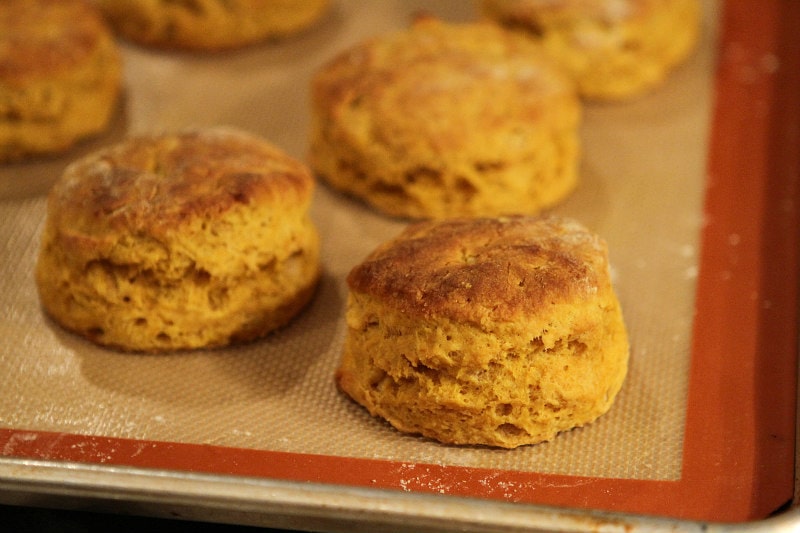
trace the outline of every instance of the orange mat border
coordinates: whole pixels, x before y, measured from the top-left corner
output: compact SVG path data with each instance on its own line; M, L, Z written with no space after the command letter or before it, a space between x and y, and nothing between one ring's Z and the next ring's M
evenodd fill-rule
M655 481L583 477L278 452L181 443L146 441L0 428L0 455L61 461L129 466L429 492L697 520L736 522L763 518L791 499L794 486L798 329L798 218L800 170L800 44L800 1L763 0L754 11L752 0L726 0L722 7L721 35L710 141L704 227L698 278L682 474L679 481Z

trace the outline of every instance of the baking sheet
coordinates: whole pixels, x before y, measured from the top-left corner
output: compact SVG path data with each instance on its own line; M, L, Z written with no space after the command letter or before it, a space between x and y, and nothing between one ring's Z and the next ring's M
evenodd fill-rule
M420 8L452 21L473 19L475 6L468 2L339 2L317 28L293 39L212 57L150 51L123 43L127 96L109 133L82 146L65 158L0 168L0 239L4 252L0 288L0 374L5 376L0 398L0 447L3 457L55 461L51 469L67 464L156 469L184 476L187 472L293 482L309 482L411 493L464 496L522 504L547 504L694 519L733 520L760 519L791 496L791 442L775 449L781 452L770 467L737 466L732 487L711 478L712 496L698 499L684 485L693 475L687 468L719 455L720 465L739 461L718 448L740 426L702 419L714 410L691 415L690 382L694 373L714 368L696 364L698 280L713 276L731 286L744 260L758 263L767 251L756 245L753 259L739 251L761 242L763 201L753 202L753 217L722 226L727 266L711 275L703 264L718 266L700 240L709 227L706 190L715 183L708 175L714 115L716 62L731 61L755 88L782 68L766 50L757 56L740 42L718 47L721 4L706 1L703 37L696 54L657 91L633 102L615 105L587 104L583 129L583 182L574 195L554 211L581 220L609 241L613 273L632 342L631 372L612 410L593 425L563 434L550 443L510 451L473 447L451 447L395 432L337 393L332 379L343 335L344 275L375 245L398 232L404 226L320 185L312 212L322 232L324 275L315 301L289 327L257 343L231 349L160 356L136 356L103 350L60 330L41 314L32 277L47 188L72 157L132 134L218 124L234 125L261 134L302 160L307 149L308 79L315 69L341 49L365 37L403 26ZM796 302L796 296L763 296L758 285L745 294L760 307ZM787 416L793 416L794 402L782 398L773 434L785 439ZM746 495L765 478L779 484L758 502ZM686 435L700 424L720 429L700 445ZM11 460L10 488L32 471ZM758 372L743 369L743 392L752 391ZM783 374L792 369L796 350L776 368ZM764 452L758 442L744 447L759 460ZM673 491L697 502L663 501ZM218 482L218 478L187 478L198 484ZM757 349L758 340L746 336L742 341ZM763 27L774 27L776 20L763 20ZM760 422L760 410L748 414Z

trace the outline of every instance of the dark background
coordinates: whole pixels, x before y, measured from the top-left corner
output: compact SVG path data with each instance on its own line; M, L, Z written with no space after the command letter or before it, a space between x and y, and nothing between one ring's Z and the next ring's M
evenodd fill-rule
M156 518L136 516L128 516L72 510L61 510L5 505L0 505L0 531L11 533L21 532L48 533L126 533L130 532L197 533L220 533L224 532L245 533L279 533L287 531L253 527Z

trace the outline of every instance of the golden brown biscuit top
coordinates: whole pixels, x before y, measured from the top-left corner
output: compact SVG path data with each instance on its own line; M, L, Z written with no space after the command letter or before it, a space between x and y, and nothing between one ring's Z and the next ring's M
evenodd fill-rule
M111 34L101 16L84 0L2 0L0 7L0 83L23 83L32 79L57 76L61 71L70 69L84 62L97 48L101 39L111 39Z
M262 139L232 129L215 128L154 136L136 137L95 153L70 165L51 190L48 209L54 223L75 235L101 236L111 232L136 232L153 235L166 233L198 218L214 219L231 208L244 205L274 205L278 210L308 202L314 187L313 177L305 166Z
M428 18L419 20L408 29L384 35L361 43L336 57L317 72L313 84L313 99L318 110L340 124L346 124L354 133L371 135L374 140L398 147L427 143L433 152L458 151L486 141L486 131L502 130L516 134L536 128L550 116L565 113L559 99L574 99L573 83L541 48L530 40L487 23L451 24ZM513 150L513 142L503 144Z
M501 15L505 20L531 24L543 19L572 21L579 20L594 20L613 25L643 17L655 8L658 4L671 3L675 0L484 0L484 4L489 11Z
M447 317L460 322L510 321L531 315L551 304L566 303L604 293L610 289L606 245L602 240L574 221L552 217L511 216L511 217L426 221L411 225L395 239L382 245L351 271L347 281L352 291L372 296L404 313L425 317Z

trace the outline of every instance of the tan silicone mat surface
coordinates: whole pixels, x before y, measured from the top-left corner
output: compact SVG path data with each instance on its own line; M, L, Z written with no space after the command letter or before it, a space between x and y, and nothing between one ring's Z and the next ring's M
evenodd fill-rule
M404 26L420 8L449 20L468 20L475 16L473 4L463 1L421 2L385 1L338 1L319 26L296 38L211 57L151 51L123 44L126 90L123 108L110 132L61 159L0 167L0 376L0 427L328 455L600 477L672 481L680 476L693 306L712 87L717 13L716 2L707 1L702 39L695 55L655 92L628 104L587 104L582 131L584 146L581 187L555 212L577 218L608 240L615 283L622 304L632 344L630 374L612 410L593 425L561 435L549 443L512 450L451 447L395 432L338 393L332 380L344 334L345 275L375 245L399 232L404 223L377 215L358 203L319 186L313 213L323 236L324 277L311 306L287 328L262 341L234 349L155 356L130 355L101 349L56 327L40 311L32 275L45 209L45 192L70 158L129 134L220 124L238 126L266 137L300 159L305 159L308 118L308 82L313 71L338 51L365 37Z

